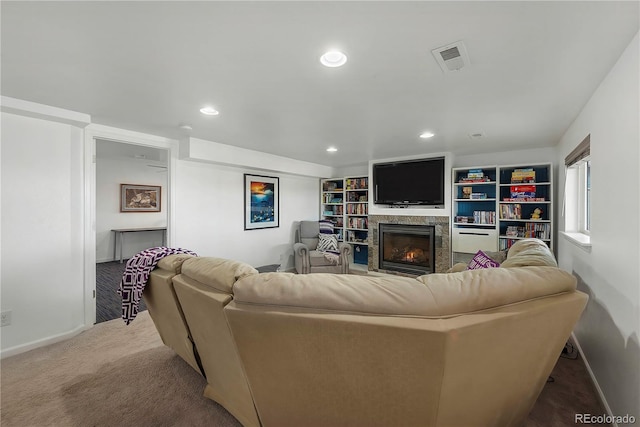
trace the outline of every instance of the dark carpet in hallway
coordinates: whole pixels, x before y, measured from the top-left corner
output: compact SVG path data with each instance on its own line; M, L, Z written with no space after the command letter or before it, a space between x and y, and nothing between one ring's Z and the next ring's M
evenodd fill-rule
M121 318L122 312L121 298L117 291L127 262L120 263L116 261L96 264L96 323L99 323L119 318ZM147 309L142 299L140 305L140 312Z

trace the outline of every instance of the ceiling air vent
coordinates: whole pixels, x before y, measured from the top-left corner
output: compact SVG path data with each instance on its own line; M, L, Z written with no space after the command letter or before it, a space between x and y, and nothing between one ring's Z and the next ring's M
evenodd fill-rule
M462 41L460 41L432 50L432 53L445 74L453 71L457 71L470 64L466 48Z

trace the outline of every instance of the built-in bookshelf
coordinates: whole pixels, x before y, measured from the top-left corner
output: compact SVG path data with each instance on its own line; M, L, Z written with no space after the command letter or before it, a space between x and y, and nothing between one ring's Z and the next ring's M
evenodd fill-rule
M519 239L535 237L543 240L553 251L553 181L551 164L537 164L535 165L527 165L505 166L500 168L499 177L498 225L499 235L499 242L498 246L500 250L508 249Z
M321 210L320 215L321 219L331 220L334 224L334 231L340 241L344 240L344 199L345 195L344 190L344 179L340 178L335 179L325 179L321 180Z
M496 212L497 192L497 182L498 170L496 166L487 166L483 167L463 168L454 168L452 172L452 249L454 262L465 261L479 250L496 251L498 243L497 218Z
M358 264L368 264L368 211L369 181L367 176L353 177L325 179L321 180L321 218L332 220L340 240L350 243L353 247L354 262Z
M490 166L466 168L454 168L452 172L452 249L454 262L465 261L479 250L492 251L508 249L519 239L534 237L542 239L553 249L553 186L551 163L530 165Z

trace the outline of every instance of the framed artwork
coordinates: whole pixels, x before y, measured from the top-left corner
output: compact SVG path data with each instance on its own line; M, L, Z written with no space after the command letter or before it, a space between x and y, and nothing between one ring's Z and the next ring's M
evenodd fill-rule
M161 187L159 186L140 185L128 184L121 184L120 195L120 212L161 212Z
M244 212L245 220L244 229L249 230L279 227L279 177L273 177L244 174Z

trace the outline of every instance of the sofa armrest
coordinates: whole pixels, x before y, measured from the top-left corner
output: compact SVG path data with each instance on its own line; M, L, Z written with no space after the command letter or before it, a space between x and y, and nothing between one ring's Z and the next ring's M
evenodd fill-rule
M309 249L307 245L302 243L295 243L294 246L294 252L296 255L303 256L307 256L309 252Z
M349 269L350 255L352 251L352 248L350 244L343 242L338 243L338 248L340 252L340 256L341 274L349 274Z
M293 249L294 247L294 260L296 271L300 274L306 274L310 273L309 249L307 245L302 243L295 243Z

